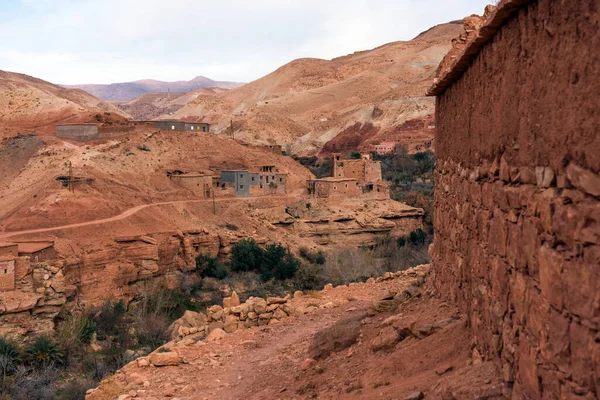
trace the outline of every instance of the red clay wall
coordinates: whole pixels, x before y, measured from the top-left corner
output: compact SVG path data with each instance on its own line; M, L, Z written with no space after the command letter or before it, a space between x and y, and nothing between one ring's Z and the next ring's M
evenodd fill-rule
M437 163L434 219L436 232L432 251L433 281L439 294L456 302L468 315L477 348L486 358L498 360L512 399L591 399L600 396L600 120L600 37L598 0L571 1L539 0L521 9L482 50L467 71L437 99L436 132Z

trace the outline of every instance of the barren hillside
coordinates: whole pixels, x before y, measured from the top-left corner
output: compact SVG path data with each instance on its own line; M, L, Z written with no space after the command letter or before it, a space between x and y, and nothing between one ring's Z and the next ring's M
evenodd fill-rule
M0 71L0 138L13 135L17 133L48 133L53 132L55 123L74 122L93 122L97 114L111 113L113 119L123 119L128 115L113 105L96 98L81 89L66 89L48 82L22 74Z
M129 101L140 95L148 93L187 92L202 88L210 88L217 87L227 89L238 87L242 83L221 81L216 81L202 76L198 76L189 81L184 81L168 82L149 79L129 82L106 84L92 84L62 85L65 87L82 89L101 99L108 101Z
M153 93L145 93L131 100L123 102L112 102L118 107L130 115L135 120L152 120L160 116L170 116L190 102L194 100L200 95L209 96L227 91L227 89L214 87L210 88L201 88L189 92Z
M254 143L276 143L284 145L292 145L295 152L301 154L313 154L319 152L327 143L343 132L348 136L366 128L365 139L400 140L407 134L400 128L408 121L429 117L433 112L434 101L425 97L425 91L432 81L438 64L451 47L451 40L464 30L461 22L436 26L410 41L390 43L372 50L359 52L332 60L312 59L295 60L260 79L238 88L212 96L201 95L172 115L177 118L200 120L213 124L215 131L228 134L230 120L234 120L235 136ZM434 134L428 133L421 141L431 140ZM427 130L425 125L419 127L419 131Z

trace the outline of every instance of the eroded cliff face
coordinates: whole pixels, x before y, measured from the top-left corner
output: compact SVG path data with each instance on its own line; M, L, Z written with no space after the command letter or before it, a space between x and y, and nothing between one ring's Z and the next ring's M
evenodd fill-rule
M30 333L51 332L54 327L54 320L63 309L70 310L102 304L107 299L124 299L127 303L137 298L146 290L148 282L160 282L171 288L178 288L184 281L188 283L198 278L195 258L200 254L208 254L227 261L233 244L242 239L251 238L261 245L276 241L285 243L293 252L302 246L315 247L325 250L375 244L381 237L405 235L421 226L423 211L391 200L369 201L347 200L321 203L312 201L310 209L306 207L307 200L299 202L296 208L283 206L250 212L251 217L260 223L263 229L251 231L246 227L233 230L223 227L216 229L200 228L184 231L151 233L90 240L74 239L70 234L56 240L54 248L59 252L56 259L42 263L31 263L29 257L18 257L15 290L0 291L0 335L6 334L16 337L25 337Z
M440 295L451 299L466 313L477 349L485 358L494 360L501 366L508 396L520 399L597 398L600 394L600 215L600 120L594 110L600 108L598 69L599 56L600 36L597 26L589 23L594 7L589 3L558 3L548 0L532 2L504 0L482 29L489 41L477 53L467 45L466 55L472 59L460 77L437 92L437 157L434 223L436 228L432 257L433 280Z

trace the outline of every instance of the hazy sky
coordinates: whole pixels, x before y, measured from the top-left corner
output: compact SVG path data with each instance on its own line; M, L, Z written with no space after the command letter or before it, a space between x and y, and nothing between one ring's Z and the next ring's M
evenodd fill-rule
M306 57L331 58L374 47L393 41L410 39L434 25L475 13L482 14L487 0L207 0L0 0L0 69L24 73L56 83L108 83L150 78L162 80L188 80L200 74L217 80L252 81L296 58Z

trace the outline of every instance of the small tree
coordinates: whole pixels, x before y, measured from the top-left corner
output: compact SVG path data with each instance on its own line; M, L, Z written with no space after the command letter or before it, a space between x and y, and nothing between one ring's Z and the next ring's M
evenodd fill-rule
M43 368L52 365L59 365L63 363L63 353L56 343L46 335L43 335L36 338L33 342L29 344L26 350L27 359L29 364L35 367L39 367Z
M200 272L200 277L212 277L220 280L226 278L229 273L226 268L223 264L219 262L218 258L211 256L207 254L201 254L196 257L196 264L197 268Z
M349 158L352 159L360 159L361 157L361 153L356 151L354 151L350 153Z
M412 244L416 246L425 244L427 238L427 234L426 233L423 229L419 228L410 233L409 239L411 243Z
M243 239L238 242L232 247L231 258L231 269L234 271L260 271L263 259L263 251L257 243L252 239Z
M406 236L402 236L397 238L396 243L398 248L401 248L405 246L407 242Z

